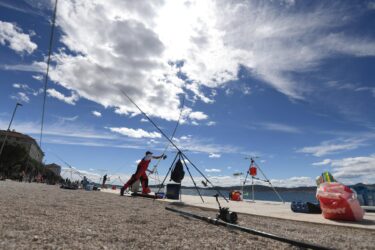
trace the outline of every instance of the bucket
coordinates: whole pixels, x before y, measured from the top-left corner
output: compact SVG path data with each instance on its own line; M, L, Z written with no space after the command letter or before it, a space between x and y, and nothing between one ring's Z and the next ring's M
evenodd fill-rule
M181 187L181 184L167 184L166 187L166 198L169 199L179 200L180 191Z
M252 176L256 176L257 174L257 168L253 166L251 167L250 168L250 175Z
M140 180L138 180L131 185L131 190L133 193L137 193L139 192L140 184Z
M85 190L88 191L93 191L94 185L93 184L90 184L86 185L86 186Z

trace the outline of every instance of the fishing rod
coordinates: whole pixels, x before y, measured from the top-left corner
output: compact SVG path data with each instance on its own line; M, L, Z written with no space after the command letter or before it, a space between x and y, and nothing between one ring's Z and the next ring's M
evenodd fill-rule
M308 243L301 241L296 240L282 236L280 236L266 232L251 228L249 228L234 224L223 221L209 217L199 215L169 207L165 207L166 210L174 212L180 214L184 216L190 217L205 221L208 223L218 226L224 226L231 229L235 229L244 232L275 240L293 245L302 248L315 249L322 250L326 250L333 249L324 246L311 243Z
M180 112L177 122L171 136L171 140L173 140L181 119L185 103L185 96L184 94L182 101ZM148 176L155 172L159 164L160 163L162 158L159 158L156 164L153 168L149 175ZM165 148L162 154L163 155L165 154L169 147L171 145L168 143ZM159 183L160 185L160 181L158 178Z
M201 175L205 180L208 183L225 199L225 201L229 202L227 198L214 186L211 182L198 168L179 148L168 136L164 133L152 119L138 106L124 91L120 89L121 93L135 106L136 106L139 111L143 114L164 137L169 141L171 145L177 149L180 154L188 160L191 165L195 168L197 172L201 174Z

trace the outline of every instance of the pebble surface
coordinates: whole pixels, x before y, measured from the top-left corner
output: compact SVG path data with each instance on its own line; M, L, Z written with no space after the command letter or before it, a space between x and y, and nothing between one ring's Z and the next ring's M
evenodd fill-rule
M57 186L32 183L20 183L7 180L0 182L0 249L298 249L288 244L265 238L216 226L194 219L190 219L164 209L167 204L149 199L130 197L122 197L115 195L96 191L72 190L61 189ZM330 243L326 246L342 249L375 249L374 231L331 227L326 227L309 223L299 223L255 216L240 215L240 225L251 227L281 235L318 243ZM181 209L208 216L215 216L215 212L188 207L177 207ZM331 235L342 235L333 237Z

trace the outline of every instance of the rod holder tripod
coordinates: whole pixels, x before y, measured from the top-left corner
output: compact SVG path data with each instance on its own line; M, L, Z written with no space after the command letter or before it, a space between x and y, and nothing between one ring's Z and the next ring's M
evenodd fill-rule
M255 162L254 158L252 156L250 159L251 165L250 163L250 168L247 172L244 182L243 181L242 191L242 193L248 177L249 175L249 174L251 175L252 185L252 196L253 202L255 202L254 189L254 180L259 180L265 182L267 182L276 194L280 200L284 203L285 203L284 201L271 182L266 176L260 167ZM256 173L250 173L251 172L251 168L254 167L260 171L264 178L265 179L262 179L255 177Z
M163 182L161 183L157 192L160 192L161 188L163 187L166 180L170 173L174 167L178 160L180 160L187 170L192 181L194 185L194 186L198 193L203 203L204 203L204 200L200 192L192 175L189 168L188 164L186 163L186 159L181 151L178 151L164 179L163 178ZM206 177L204 176L203 176L204 178Z

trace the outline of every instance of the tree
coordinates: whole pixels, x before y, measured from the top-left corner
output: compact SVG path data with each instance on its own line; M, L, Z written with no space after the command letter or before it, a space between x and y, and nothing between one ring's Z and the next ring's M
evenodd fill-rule
M0 173L5 176L9 178L18 178L20 172L26 169L26 164L28 156L28 154L25 148L19 145L15 145L9 144L5 146L1 156L0 169Z

